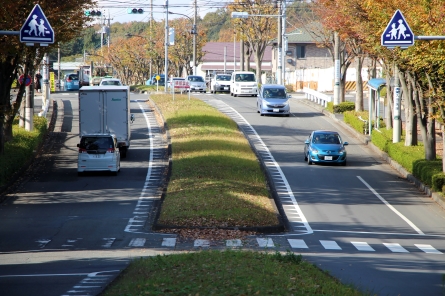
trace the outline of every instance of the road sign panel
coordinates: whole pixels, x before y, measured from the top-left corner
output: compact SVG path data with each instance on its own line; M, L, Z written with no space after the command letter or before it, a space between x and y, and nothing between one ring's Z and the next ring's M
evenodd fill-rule
M31 84L32 80L31 76L29 75L28 74L25 81L25 77L22 73L22 76L21 74L18 81L21 85L22 84L25 82L25 86L29 86Z
M35 43L40 43L41 46L43 46L54 43L54 32L40 6L36 4L23 25L20 31L20 42L25 43L28 45L32 45Z
M385 30L381 36L381 45L386 47L391 48L397 47L406 48L414 44L414 35L400 10L397 10L388 24Z

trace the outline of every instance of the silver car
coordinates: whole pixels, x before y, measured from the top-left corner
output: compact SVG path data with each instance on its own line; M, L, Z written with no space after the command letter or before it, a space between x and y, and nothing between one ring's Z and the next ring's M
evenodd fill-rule
M261 88L257 97L257 111L261 116L266 115L280 115L289 116L290 112L289 99L291 96L287 94L286 89L283 85L271 84L264 84Z
M199 92L206 93L206 89L207 89L206 83L203 77L201 76L194 75L190 75L186 77L186 80L189 81L190 91L191 92Z

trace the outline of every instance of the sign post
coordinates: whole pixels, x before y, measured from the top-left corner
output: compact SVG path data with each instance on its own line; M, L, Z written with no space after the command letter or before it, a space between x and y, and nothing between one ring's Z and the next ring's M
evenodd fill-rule
M47 46L54 43L54 32L39 4L36 4L25 22L20 30L20 42L24 43L29 46L34 46L34 43L38 43L42 46Z
M405 49L414 44L415 37L413 33L400 10L397 10L388 24L381 37L381 45L391 49L398 47ZM393 143L397 143L400 142L401 136L401 108L400 104L401 98L401 92L400 81L398 75L398 66L394 63L394 96L393 94L394 101L393 124Z

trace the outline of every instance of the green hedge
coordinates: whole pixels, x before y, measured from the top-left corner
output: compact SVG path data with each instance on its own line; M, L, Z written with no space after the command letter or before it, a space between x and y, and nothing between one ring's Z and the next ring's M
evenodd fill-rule
M18 126L18 119L14 120L13 129L13 140L9 142L5 143L5 147L4 154L0 156L1 169L0 170L0 186L5 186L12 176L34 157L34 152L38 147L47 131L47 118L35 116L33 121L34 125L33 131L29 132Z
M334 107L333 102L328 102L326 108L326 110L332 113L334 113Z
M355 109L355 104L354 102L350 102L346 101L348 102L342 102L339 104L335 106L333 106L333 112L336 113L343 113L347 111L354 111Z
M367 111L358 112L354 111L347 111L343 113L344 115L344 122L350 125L361 134L366 134L367 132L368 127L367 125L367 121L366 122L359 119L359 115L363 120L367 120L369 116Z

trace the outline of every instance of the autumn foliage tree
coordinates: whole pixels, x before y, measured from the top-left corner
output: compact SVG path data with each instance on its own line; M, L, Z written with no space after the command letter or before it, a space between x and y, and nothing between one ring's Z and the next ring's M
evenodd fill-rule
M40 64L44 54L49 52L57 47L57 43L68 41L81 34L83 27L87 25L89 18L84 15L84 10L92 6L95 2L91 0L61 1L53 0L42 0L38 2L46 16L54 31L55 39L56 44L52 44L47 47L31 46L27 46L19 41L19 36L15 35L6 35L0 36L0 153L4 153L4 142L12 139L12 123L15 115L20 107L25 91L25 84L21 85L16 97L12 101L10 97L12 84L20 73L25 75L32 74L36 65ZM1 30L12 31L19 31L35 5L34 1L22 0L4 0L0 2L0 9L1 13L0 24Z

